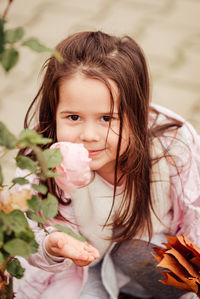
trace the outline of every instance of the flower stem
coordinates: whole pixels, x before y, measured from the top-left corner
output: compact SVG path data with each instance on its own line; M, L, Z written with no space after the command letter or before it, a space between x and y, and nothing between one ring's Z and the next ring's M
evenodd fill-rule
M9 299L13 299L13 277L9 276L8 291L8 297Z
M22 177L24 178L24 179L33 174L33 172L31 172L29 173ZM10 190L11 189L17 184L15 183L13 183L8 189Z
M14 0L8 0L8 2L2 17L4 19L6 19L6 17L8 13L10 7L13 1Z

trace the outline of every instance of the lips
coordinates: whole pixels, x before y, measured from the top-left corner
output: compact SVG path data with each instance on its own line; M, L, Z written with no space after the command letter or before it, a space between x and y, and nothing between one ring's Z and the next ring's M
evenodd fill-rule
M88 150L90 158L91 157L96 156L103 152L103 149L99 150Z

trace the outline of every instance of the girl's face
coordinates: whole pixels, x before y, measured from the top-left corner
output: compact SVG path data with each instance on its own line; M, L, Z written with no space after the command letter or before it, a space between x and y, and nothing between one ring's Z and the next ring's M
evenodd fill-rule
M109 91L105 85L99 80L86 77L81 74L76 74L75 77L65 80L61 83L59 93L59 102L56 113L56 123L57 141L65 141L77 143L82 143L88 151L91 159L90 165L91 169L96 171L100 175L109 182L113 184L116 154L119 136L120 119L118 113L118 103L119 99L117 86L111 79L109 82L112 88L114 100L113 114L111 116L111 99ZM122 135L121 154L124 152L128 144L128 131L125 139L124 132Z

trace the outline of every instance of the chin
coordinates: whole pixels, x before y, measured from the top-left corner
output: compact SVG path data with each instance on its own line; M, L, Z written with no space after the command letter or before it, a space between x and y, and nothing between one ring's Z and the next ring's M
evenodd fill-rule
M90 169L93 171L97 171L101 169L102 167L103 166L99 165L98 164L93 162L93 163L90 164Z
M99 167L94 166L90 166L90 169L93 171L98 171L99 169Z

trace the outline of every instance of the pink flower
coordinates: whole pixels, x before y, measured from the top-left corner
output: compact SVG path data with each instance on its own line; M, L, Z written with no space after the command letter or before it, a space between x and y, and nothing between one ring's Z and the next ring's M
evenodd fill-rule
M62 175L62 177L56 177L55 180L57 184L65 193L65 195L68 195L76 190L77 187L85 186L90 182L91 176L91 171L88 163L92 160L88 156L88 151L84 148L83 144L74 143L68 142L57 142L50 147L53 148L59 148L63 157L61 164L56 167L56 173Z

